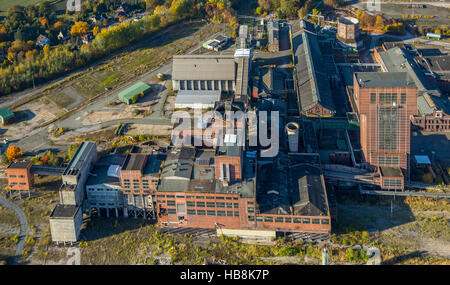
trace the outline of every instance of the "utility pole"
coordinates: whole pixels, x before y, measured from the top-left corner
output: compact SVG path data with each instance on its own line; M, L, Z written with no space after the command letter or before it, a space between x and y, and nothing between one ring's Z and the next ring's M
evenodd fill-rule
M329 260L328 249L325 247L324 246L322 253L322 265L329 265Z
M393 201L391 198L390 214L391 212L391 220L393 217Z

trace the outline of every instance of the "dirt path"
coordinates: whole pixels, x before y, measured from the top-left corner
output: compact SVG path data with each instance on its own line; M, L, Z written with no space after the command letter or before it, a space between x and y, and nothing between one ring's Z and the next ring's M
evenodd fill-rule
M20 223L20 230L19 239L16 248L14 260L14 264L18 264L21 257L25 242L27 231L28 225L26 217L23 211L14 203L2 197L0 197L0 206L8 208L14 211L18 218Z

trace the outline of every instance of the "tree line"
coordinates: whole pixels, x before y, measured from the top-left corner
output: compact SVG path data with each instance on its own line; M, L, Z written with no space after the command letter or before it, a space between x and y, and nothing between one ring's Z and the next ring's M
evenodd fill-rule
M102 15L106 11L113 11L127 1L119 0L86 0L82 6L82 13L74 14L77 20L71 23L56 16L46 4L42 4L26 7L14 6L9 9L7 17L0 25L0 46L5 52L6 56L0 64L0 95L6 94L26 88L38 83L43 82L82 66L93 60L100 58L116 50L124 47L174 22L192 17L200 16L218 23L224 23L236 29L238 25L235 11L231 8L231 0L138 0L132 1L137 9L141 7L148 12L143 18L137 21L121 19L122 23L105 27L104 23L101 22L95 25L89 24L87 18L94 16ZM64 43L59 43L51 37L50 41L58 44L51 46L46 44L41 50L32 39L32 38L44 30L44 34L49 35L53 32L57 36L64 29L68 29L71 39ZM16 38L16 32L24 30L31 25L40 25L39 29L30 34L21 32L22 36ZM91 34L94 38L91 42L85 43L79 40L88 34ZM30 24L31 19L38 19L42 19L36 24ZM5 30L4 38L1 37L1 30ZM12 29L18 30L12 35Z

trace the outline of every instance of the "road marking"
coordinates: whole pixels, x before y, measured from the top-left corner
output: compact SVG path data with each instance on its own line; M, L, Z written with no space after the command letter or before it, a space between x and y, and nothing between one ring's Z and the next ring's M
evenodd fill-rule
M66 265L80 265L81 263L81 252L79 248L73 247L71 247L67 249L67 256L71 256L70 257L67 262Z

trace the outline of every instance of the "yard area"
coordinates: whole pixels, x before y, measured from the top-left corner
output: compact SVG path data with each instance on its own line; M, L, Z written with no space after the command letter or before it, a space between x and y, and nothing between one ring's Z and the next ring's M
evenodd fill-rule
M170 35L158 40L146 39L127 50L101 64L88 69L76 75L69 78L61 83L56 84L44 89L41 93L34 95L29 101L21 102L12 106L16 110L27 110L33 108L45 108L46 105L51 105L52 113L58 116L102 95L120 86L134 81L137 77L164 65L171 59L173 55L184 53L186 50L195 46L197 42L189 38L192 34L200 33L201 29L205 24L197 22L188 22L178 26L178 29L170 32ZM39 124L46 123L54 118L46 118L46 121L39 120Z
M338 207L338 222L335 226L332 240L336 243L344 245L371 244L381 249L382 263L393 264L450 264L450 233L449 229L450 213L450 203L444 199L434 199L419 197L403 197L389 198L372 196L366 197L355 194L345 194L339 193L337 197Z
M28 227L28 231L25 243L22 262L28 264L33 255L37 255L40 251L46 247L50 240L49 223L48 218L53 207L60 201L56 191L58 190L61 183L61 177L56 177L49 176L45 177L35 177L35 191L31 192L31 198L24 198L20 200L13 200L23 211L27 217ZM0 208L0 264L9 262L10 257L14 255L15 248L18 241L19 227L19 222L15 214L7 208ZM0 184L6 185L6 179L1 179Z

